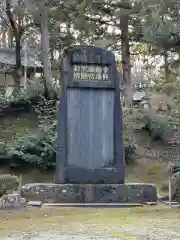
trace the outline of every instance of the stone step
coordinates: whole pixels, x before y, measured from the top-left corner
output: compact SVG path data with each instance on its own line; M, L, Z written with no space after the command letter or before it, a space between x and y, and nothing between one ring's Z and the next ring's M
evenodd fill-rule
M47 203L43 204L43 207L88 207L92 208L93 207L98 208L96 207L113 208L126 208L139 207L143 207L143 204L137 203Z
M180 203L173 201L172 200L171 205L180 205ZM165 205L169 205L169 201L163 201L162 203L167 204Z
M163 202L168 201L169 197L170 196L157 196L157 200L160 202Z
M158 205L157 204L157 202L145 202L145 205L152 206Z
M43 203L40 201L29 201L28 204L28 206L38 207L42 207Z
M30 201L34 200L38 201L42 201L42 199L44 203L78 203L82 204L87 203L92 204L90 203L97 204L112 204L117 206L117 203L121 204L122 203L132 203L157 202L157 193L156 186L153 184L136 183L122 184L65 184L43 183L32 183L34 184L29 184L22 186L21 195L23 197Z

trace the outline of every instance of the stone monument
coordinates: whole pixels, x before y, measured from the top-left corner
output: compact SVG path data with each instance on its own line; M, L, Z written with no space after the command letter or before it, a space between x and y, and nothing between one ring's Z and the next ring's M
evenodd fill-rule
M96 183L107 184L111 183L115 184L124 183L124 158L122 110L120 100L119 81L114 54L112 52L99 48L91 46L72 46L65 50L60 67L61 75L61 92L58 133L56 165L56 183L80 183L85 184Z
M85 206L85 203L94 206L105 206L104 204L116 206L122 204L153 202L157 202L157 196L156 187L151 184L124 184L124 153L122 123L122 111L120 101L119 83L117 73L115 59L113 53L102 49L91 46L75 46L67 49L64 53L61 65L61 93L58 130L56 169L56 183L38 183L28 184L22 187L21 195L28 200L33 201L41 201L45 203L61 203L61 206L78 206Z

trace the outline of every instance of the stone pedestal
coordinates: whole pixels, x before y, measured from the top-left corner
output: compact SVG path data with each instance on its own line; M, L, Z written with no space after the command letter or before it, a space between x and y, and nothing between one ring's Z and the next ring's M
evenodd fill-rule
M156 186L151 184L61 184L45 183L47 184L39 183L32 184L28 184L22 187L22 193L21 191L22 196L28 200L33 201L41 201L44 203L136 203L153 202L157 202L157 195Z

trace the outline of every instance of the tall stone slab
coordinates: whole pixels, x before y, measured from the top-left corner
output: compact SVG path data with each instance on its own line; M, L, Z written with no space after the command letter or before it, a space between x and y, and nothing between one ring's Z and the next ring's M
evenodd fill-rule
M61 76L61 95L59 113L56 168L56 183L99 183L103 184L112 183L124 183L124 157L122 111L120 100L119 81L114 54L112 52L99 48L91 46L72 46L64 51L64 53L60 68Z

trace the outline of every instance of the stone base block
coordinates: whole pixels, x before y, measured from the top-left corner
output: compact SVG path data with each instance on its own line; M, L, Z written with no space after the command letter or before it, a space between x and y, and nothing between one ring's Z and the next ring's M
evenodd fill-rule
M41 201L44 203L135 203L156 202L157 200L157 195L156 186L152 184L140 184L134 183L136 184L68 184L38 183L32 184L23 185L21 195L25 198L30 201Z

